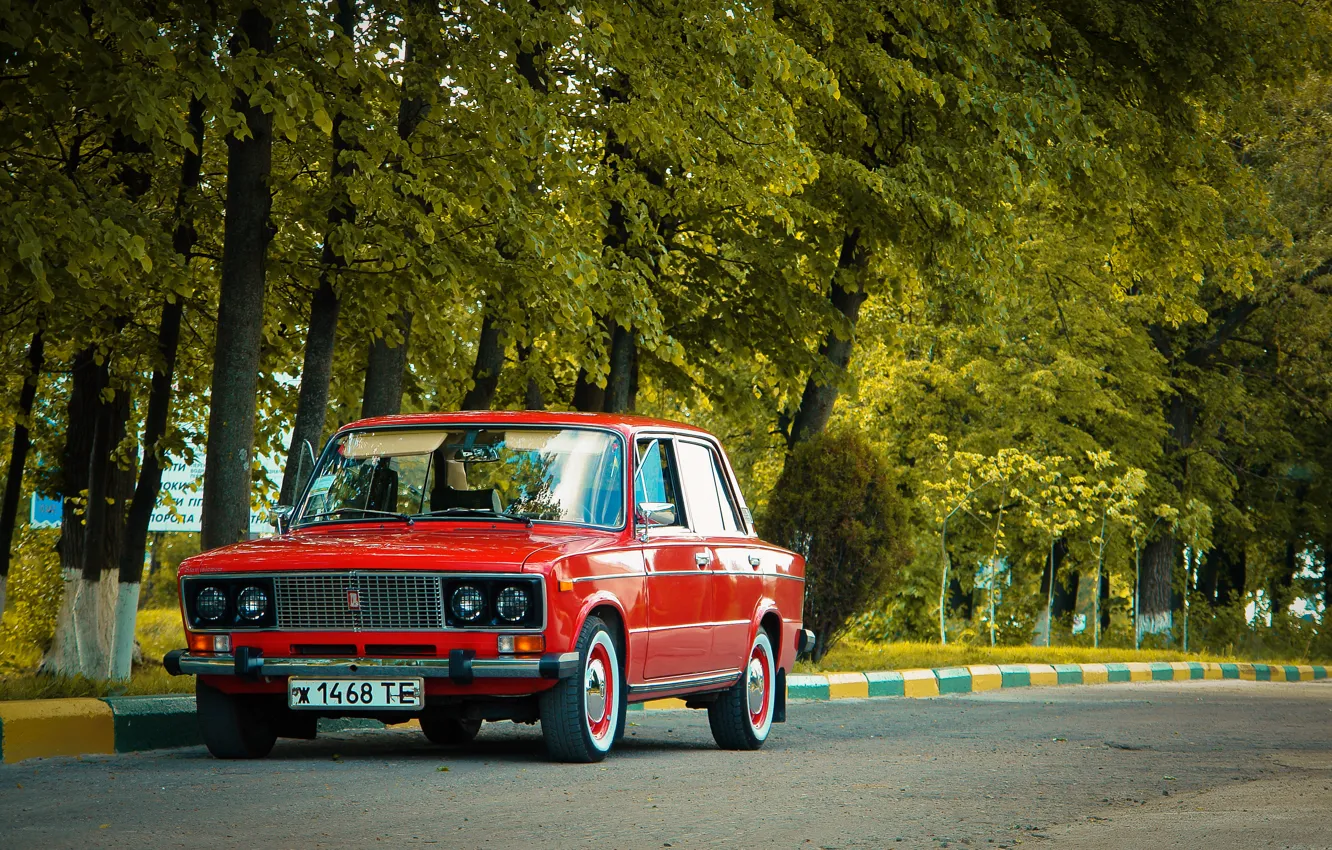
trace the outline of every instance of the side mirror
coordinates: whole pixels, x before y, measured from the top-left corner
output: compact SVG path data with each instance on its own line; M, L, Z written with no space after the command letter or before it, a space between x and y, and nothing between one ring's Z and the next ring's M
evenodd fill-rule
M275 527L279 535L287 533L289 529L291 519L294 513L294 506L286 505L280 505L275 507L270 515L270 520Z
M637 505L637 514L639 522L643 525L649 527L677 525L677 514L675 505L665 502L642 502Z

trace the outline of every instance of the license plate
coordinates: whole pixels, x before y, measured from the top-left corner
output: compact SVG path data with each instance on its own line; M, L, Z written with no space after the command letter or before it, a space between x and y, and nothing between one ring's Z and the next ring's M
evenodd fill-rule
M343 678L331 679L291 678L288 689L289 707L293 709L322 709L335 708L409 710L418 710L424 707L424 686L422 678L395 679L373 679Z

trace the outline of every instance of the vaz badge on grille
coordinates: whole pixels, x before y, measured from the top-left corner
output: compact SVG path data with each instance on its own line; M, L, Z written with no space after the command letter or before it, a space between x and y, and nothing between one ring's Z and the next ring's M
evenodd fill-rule
M347 606L349 610L356 611L361 611L361 596L358 589L353 588L347 590Z

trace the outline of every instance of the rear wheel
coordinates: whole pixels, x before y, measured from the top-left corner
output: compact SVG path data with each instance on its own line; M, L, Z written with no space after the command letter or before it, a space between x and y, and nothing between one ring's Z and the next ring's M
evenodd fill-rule
M765 632L760 629L755 639L743 674L737 683L717 698L708 708L709 723L718 747L731 750L754 750L762 746L770 730L774 712L776 689L776 666L770 640Z
M540 714L543 736L548 753L554 759L567 762L594 762L602 760L613 745L624 720L625 701L621 695L624 688L616 644L605 623L599 617L589 617L584 624L577 643L580 665L577 675L562 680L541 695Z
M443 746L461 746L469 743L477 736L482 720L467 720L440 716L428 713L421 716L420 725L424 734L432 743Z
M197 715L203 739L210 753L215 757L223 759L256 759L268 755L276 741L276 732L268 709L273 701L264 695L227 694L198 679L196 683Z

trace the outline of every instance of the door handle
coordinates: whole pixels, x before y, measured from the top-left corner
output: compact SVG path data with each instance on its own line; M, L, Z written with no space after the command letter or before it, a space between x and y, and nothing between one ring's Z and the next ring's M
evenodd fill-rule
M712 564L713 558L711 552L705 551L703 552L697 552L694 557L696 565L700 568L707 568Z
M750 554L748 558L748 562L752 568L757 569L760 567L761 561L760 556Z

